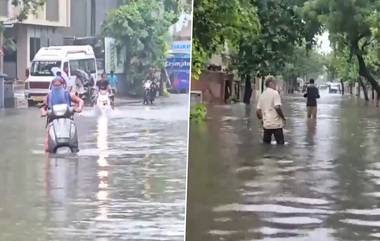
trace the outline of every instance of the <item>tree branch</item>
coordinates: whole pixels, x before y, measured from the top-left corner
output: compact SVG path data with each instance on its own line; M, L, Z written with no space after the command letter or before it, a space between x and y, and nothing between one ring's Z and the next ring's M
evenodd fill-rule
M371 39L366 39L366 40L361 47L361 51L363 52L365 48L371 44L374 40L373 38L369 38Z

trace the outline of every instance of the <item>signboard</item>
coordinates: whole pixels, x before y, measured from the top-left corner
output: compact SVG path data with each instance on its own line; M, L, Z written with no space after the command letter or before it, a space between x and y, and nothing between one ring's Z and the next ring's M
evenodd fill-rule
M174 41L171 45L171 47L170 52L174 54L177 53L183 53L190 54L191 52L191 41Z
M189 88L190 70L190 58L181 58L176 57L172 58L168 58L166 64L166 69L169 76L170 81L172 88L177 90L179 92L188 92Z
M166 64L166 69L168 69L168 71L176 71L174 72L182 71L189 72L191 63L190 62L190 58L168 58Z

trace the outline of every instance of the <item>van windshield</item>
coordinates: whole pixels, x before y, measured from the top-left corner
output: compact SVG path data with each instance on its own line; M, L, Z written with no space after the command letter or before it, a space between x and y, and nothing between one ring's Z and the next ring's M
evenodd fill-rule
M96 73L96 63L95 59L79 59L75 60L69 60L70 65L70 69L71 75L76 75L74 74L78 71L81 72L81 71L86 73L88 74L92 74Z
M50 70L54 67L62 68L61 67L61 61L33 61L31 68L31 75L34 76L54 76L53 72Z

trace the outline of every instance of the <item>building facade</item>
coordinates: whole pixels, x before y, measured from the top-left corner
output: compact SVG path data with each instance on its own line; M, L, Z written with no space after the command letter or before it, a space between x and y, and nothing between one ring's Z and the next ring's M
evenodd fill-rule
M63 41L62 38L61 29L70 27L70 20L71 0L50 0L34 14L29 14L28 18L22 22L12 21L18 14L19 9L11 4L11 0L0 0L0 21L9 22L13 23L11 26L5 29L4 35L8 38L12 39L16 48L13 50L6 49L4 59L4 71L9 77L21 80L25 79L25 71L29 66L35 54L41 47L53 45L61 45Z
M69 44L71 39L86 37L95 37L100 35L102 24L110 10L119 6L119 0L78 0L74 1L68 0L50 0L35 14L30 14L27 19L22 22L15 22L11 28L6 28L4 35L16 42L15 50L5 50L4 63L4 71L9 77L21 80L25 80L25 71L29 66L36 52L42 47ZM8 22L17 15L18 9L11 4L11 0L0 0L0 21Z

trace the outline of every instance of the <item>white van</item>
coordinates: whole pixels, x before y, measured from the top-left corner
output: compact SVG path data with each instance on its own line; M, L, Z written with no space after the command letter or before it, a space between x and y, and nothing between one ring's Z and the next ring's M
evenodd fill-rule
M28 105L32 105L36 102L41 102L45 96L49 93L49 89L51 81L54 77L52 70L53 67L59 67L62 71L66 68L68 72L68 78L74 82L76 77L73 73L74 73L78 70L84 71L92 76L95 83L97 79L97 68L95 55L91 45L84 45L82 46L56 46L44 47L39 50L33 60L29 72L29 76L26 82L25 91L25 95L28 101Z

